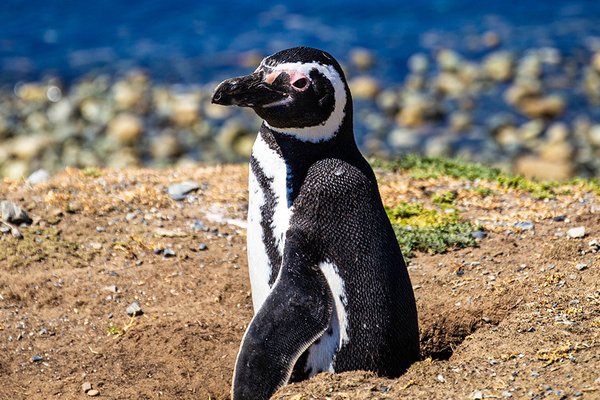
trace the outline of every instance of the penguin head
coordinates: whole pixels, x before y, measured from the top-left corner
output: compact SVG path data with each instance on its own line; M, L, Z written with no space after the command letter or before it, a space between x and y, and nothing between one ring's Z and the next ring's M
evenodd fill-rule
M330 139L339 131L346 117L352 118L352 101L345 77L339 63L329 54L320 50L304 47L297 47L278 52L264 59L252 74L225 80L217 86L212 98L213 103L224 105L234 105L252 108L264 121L265 125L274 131L293 136L302 141L318 142Z

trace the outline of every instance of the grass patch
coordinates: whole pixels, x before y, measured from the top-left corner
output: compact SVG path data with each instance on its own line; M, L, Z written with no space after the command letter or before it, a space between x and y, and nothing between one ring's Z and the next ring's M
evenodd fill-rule
M503 173L498 169L475 163L470 163L457 159L434 157L426 157L410 154L393 161L371 160L372 167L380 168L391 171L408 171L414 179L434 179L444 176L467 180L483 180L496 183L500 188L517 190L529 193L536 199L546 199L555 198L556 195L569 193L571 187L578 187L584 190L600 195L600 180L594 179L575 178L567 181L538 181L525 178L521 176ZM481 193L484 197L492 193L491 192Z
M403 202L392 208L385 208L391 222L399 244L405 257L409 258L413 256L415 251L426 252L431 254L442 253L453 248L460 248L475 245L475 240L470 233L476 228L470 223L461 221L458 212L446 212L425 208L421 203L407 203Z

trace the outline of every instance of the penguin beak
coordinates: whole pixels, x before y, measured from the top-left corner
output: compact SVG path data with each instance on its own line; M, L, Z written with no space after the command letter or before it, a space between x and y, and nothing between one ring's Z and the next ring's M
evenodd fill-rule
M260 73L256 72L255 73L245 76L228 79L220 83L216 88L212 97L212 103L226 106L233 105L244 107L263 107L281 100L288 96L285 92L278 90L272 85L264 81Z

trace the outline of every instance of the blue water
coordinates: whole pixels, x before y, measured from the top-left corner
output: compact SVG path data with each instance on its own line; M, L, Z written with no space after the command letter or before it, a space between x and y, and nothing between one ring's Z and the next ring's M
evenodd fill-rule
M195 0L172 1L156 0L134 1L110 0L92 2L77 0L34 0L28 1L4 0L0 6L0 83L6 84L56 75L67 82L87 73L99 71L115 73L134 67L146 67L155 81L193 83L217 80L248 69L240 66L240 54L255 50L265 55L286 47L305 45L324 48L343 60L351 48L360 47L370 49L379 59L375 72L384 81L401 81L406 69L406 61L409 55L419 51L430 53L441 47L451 47L476 60L488 51L476 42L483 32L493 30L502 36L502 48L523 50L529 47L550 46L559 48L563 54L573 54L600 45L600 0L560 1L497 1L435 0L417 1L377 0L324 1L311 3L304 1L237 0L206 2Z

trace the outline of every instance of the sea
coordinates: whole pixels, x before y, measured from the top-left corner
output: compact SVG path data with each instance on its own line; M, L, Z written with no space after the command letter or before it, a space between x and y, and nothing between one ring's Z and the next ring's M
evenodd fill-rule
M467 58L480 59L491 51L480 39L487 32L493 32L501 38L499 48L523 52L530 48L548 47L557 49L564 55L584 56L595 49L600 49L600 0L554 1L526 1L418 0L409 1L387 0L275 1L267 0L225 0L221 1L185 0L148 0L140 1L104 0L92 1L70 0L3 0L0 6L0 85L9 86L18 82L40 80L52 76L68 83L90 74L101 73L117 74L135 68L143 68L156 82L190 84L211 82L249 71L248 55L267 55L285 48L302 45L322 48L343 61L352 49L365 48L378 60L371 73L386 84L401 83L407 73L407 59L415 53L433 54L442 47L454 49Z

